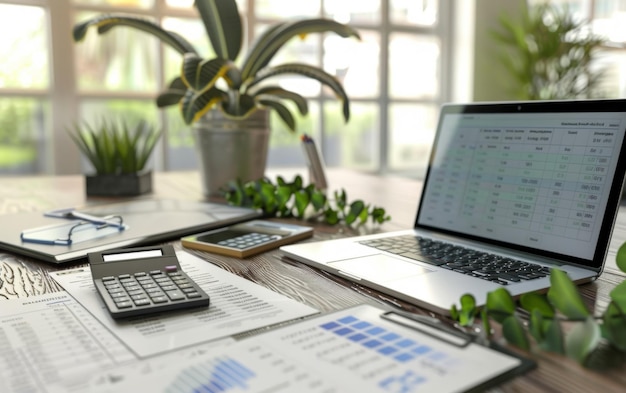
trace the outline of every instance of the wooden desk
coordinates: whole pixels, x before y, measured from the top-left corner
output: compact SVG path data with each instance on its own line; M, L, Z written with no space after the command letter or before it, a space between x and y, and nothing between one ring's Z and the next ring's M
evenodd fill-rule
M278 250L244 260L198 252L197 254L210 262L259 284L323 311L329 311L363 303L395 305L412 312L424 314L428 312L400 301L392 299L301 264L282 259ZM534 355L539 365L537 369L502 386L500 390L508 392L554 391L559 392L624 391L626 387L626 362L605 371L589 370L564 357L541 353ZM397 177L379 177L341 170L330 170L329 175L329 190L344 188L350 200L357 198L386 209L393 219L376 230L387 231L412 227L421 186L419 181ZM0 178L0 214L33 211L106 202L108 199L85 199L83 178L79 176ZM22 298L62 290L48 275L49 272L73 266L55 266L0 250L0 299ZM606 270L596 282L582 286L581 291L590 308L601 313L609 302L609 291L626 277L616 268L614 260L616 250L626 239L626 213L620 212L612 242ZM145 198L155 197L202 200L198 174L191 172L170 172L155 174L154 193ZM314 240L354 235L356 231L346 228L317 225ZM280 172L287 180L293 178L293 172ZM181 247L177 241L174 246Z

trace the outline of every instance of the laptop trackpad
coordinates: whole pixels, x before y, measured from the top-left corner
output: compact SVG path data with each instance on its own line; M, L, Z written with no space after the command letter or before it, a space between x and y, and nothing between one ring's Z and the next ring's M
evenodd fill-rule
M403 278L425 274L433 271L407 261L387 255L380 254L333 262L327 264L330 266L346 273L374 282L385 282Z

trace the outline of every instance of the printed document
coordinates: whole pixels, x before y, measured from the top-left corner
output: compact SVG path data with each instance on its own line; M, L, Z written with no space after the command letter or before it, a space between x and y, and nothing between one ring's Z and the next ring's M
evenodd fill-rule
M90 382L88 391L102 393L140 391L181 393L204 392L210 393L241 392L303 393L354 392L383 393L458 392L484 388L503 376L510 377L533 366L524 359L470 342L460 346L455 338L432 335L382 317L383 311L371 306L363 305L307 320L223 346L199 356L190 356L185 360L167 355L130 367L118 367L95 375Z
M176 253L182 268L211 298L209 308L176 311L133 318L126 321L115 321L109 314L94 286L89 267L61 271L50 274L62 287L139 357L146 357L204 342L214 340L300 318L319 312L314 309L222 269L186 252Z

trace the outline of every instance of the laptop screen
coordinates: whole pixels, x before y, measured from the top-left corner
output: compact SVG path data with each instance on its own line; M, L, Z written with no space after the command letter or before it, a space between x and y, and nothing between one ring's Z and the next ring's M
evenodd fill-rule
M603 263L618 205L625 171L624 148L626 121L626 100L605 100L601 101L538 102L456 105L445 105L442 110L415 227L434 229L520 250L533 252L597 268Z

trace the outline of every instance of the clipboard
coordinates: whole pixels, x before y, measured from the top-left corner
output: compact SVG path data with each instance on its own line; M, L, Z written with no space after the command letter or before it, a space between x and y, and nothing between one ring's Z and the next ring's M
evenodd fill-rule
M110 391L125 391L137 386L143 386L152 391L192 391L213 386L239 387L250 392L270 391L278 393L361 392L375 393L478 392L502 383L535 367L536 363L497 346L482 346L460 331L456 332L431 318L382 309L369 305L360 305L344 310L317 316L240 340L197 356L177 357L173 354L151 360L148 365L140 364L141 370L120 368L95 377L94 381L116 381L109 385Z
M494 343L485 346L476 342L472 336L453 328L434 318L398 311L391 311L368 305L361 305L318 318L325 322L316 324L338 338L337 346L351 343L354 347L375 353L387 359L393 366L388 366L388 370L395 370L389 375L382 374L376 383L377 386L395 387L391 391L418 392L481 392L488 388L501 384L536 367L536 362ZM347 354L337 356L347 358ZM372 386L368 391L375 391ZM333 362L333 367L339 366Z

